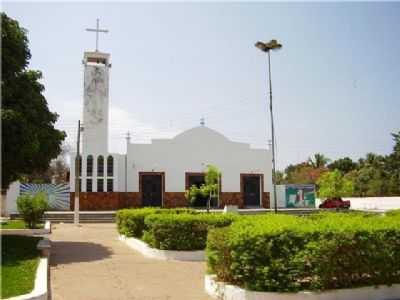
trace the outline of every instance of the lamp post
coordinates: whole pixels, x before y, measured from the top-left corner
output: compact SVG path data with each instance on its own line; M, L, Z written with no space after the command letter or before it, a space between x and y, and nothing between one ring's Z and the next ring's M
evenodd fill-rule
M271 68L270 58L270 54L271 50L278 50L283 46L276 41L278 40L272 40L266 43L259 41L255 44L255 47L268 54L268 63L269 83L269 87L270 109L271 124L272 146L272 163L273 171L272 178L273 182L274 204L274 210L277 214L277 205L276 182L276 178L275 155L275 142L274 123L273 119L272 92Z
M80 183L81 172L82 160L80 154L80 134L82 130L83 132L83 127L80 122L80 120L78 121L77 142L77 151L75 159L75 187L74 208L74 224L79 227L79 203Z

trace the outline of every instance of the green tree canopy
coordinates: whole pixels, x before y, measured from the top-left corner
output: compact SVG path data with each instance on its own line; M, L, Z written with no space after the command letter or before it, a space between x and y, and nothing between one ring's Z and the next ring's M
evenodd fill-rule
M31 56L28 45L27 31L19 26L18 22L10 18L3 12L1 16L2 28L2 61L3 65L2 72L2 106L1 110L2 132L2 190L6 189L11 182L18 179L23 175L46 171L52 158L57 157L61 150L62 142L65 138L65 132L55 129L54 125L58 117L56 113L50 112L46 100L43 95L44 87L40 82L42 76L41 72L27 69Z
M321 153L317 153L313 155L315 156L309 158L308 160L308 164L312 166L314 168L324 168L330 160L330 159L326 157L322 154Z
M328 165L328 167L330 170L334 170L336 169L343 173L344 174L348 173L358 167L357 163L353 162L353 160L352 159L348 157L343 157L345 158L340 158L334 161Z
M340 171L335 170L333 171L327 172L322 175L321 176L318 181L319 189L319 197L324 198L351 196L353 193L353 189L354 189L352 181L342 175Z

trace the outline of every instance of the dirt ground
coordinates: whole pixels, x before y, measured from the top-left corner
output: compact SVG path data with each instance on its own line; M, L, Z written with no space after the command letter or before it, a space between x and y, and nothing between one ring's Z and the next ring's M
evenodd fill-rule
M98 300L105 299L109 300L130 299L147 300L170 299L201 300L212 299L204 293L204 285L205 263L199 262L185 262L163 261L146 258L117 239L117 233L115 224L85 224L80 227L69 224L55 224L50 238L52 242L52 250L50 262L51 272L50 279L51 299L56 300L66 299L71 300Z

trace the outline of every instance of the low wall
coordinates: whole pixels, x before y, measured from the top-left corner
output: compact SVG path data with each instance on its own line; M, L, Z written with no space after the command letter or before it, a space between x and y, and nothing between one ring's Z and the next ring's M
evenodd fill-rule
M139 239L133 238L128 238L120 234L119 240L124 242L130 247L135 250L139 252L146 257L155 259L164 260L190 261L205 261L205 250L189 251L181 251L163 250L152 248L147 244Z
M400 209L400 196L394 196L392 197L343 197L342 200L349 200L351 204L351 209L360 210L383 211L395 209ZM321 199L316 199L316 207L318 207L321 202Z
M305 300L303 299L312 300L380 300L399 299L400 291L400 284L396 284L391 286L365 287L350 289L341 289L318 292L305 291L296 293L264 292L249 291L234 285L216 281L215 275L205 275L205 290L213 299L228 300Z

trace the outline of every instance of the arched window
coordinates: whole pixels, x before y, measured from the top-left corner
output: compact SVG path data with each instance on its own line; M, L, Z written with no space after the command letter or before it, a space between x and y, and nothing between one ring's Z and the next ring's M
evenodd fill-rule
M97 176L100 177L104 176L104 158L101 154L99 157L98 155L97 162Z
M107 176L113 176L114 170L114 161L112 156L110 154L107 159Z
M89 177L93 175L93 157L92 155L88 155L87 160L87 176Z

